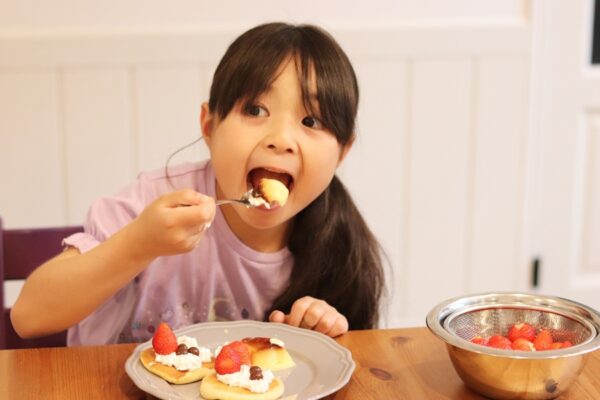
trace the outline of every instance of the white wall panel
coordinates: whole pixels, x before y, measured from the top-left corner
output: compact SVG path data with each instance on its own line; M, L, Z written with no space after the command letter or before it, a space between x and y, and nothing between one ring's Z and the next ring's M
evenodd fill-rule
M0 71L0 215L4 220L5 227L18 226L24 227L49 226L63 223L65 215L64 192L63 144L59 124L61 115L57 102L57 76L51 71Z
M339 175L351 193L359 209L383 247L389 260L387 279L391 314L389 324L397 324L402 313L399 309L403 303L403 244L405 240L403 229L406 209L406 159L406 129L408 121L408 70L405 62L360 62L355 65L361 90L361 96L357 127L357 138L347 158L340 168Z
M525 201L524 189L526 136L525 131L528 63L521 58L487 57L477 62L475 98L474 164L472 168L473 179L472 206L472 228L469 233L470 257L467 264L469 281L468 290L472 292L528 289L527 268L520 268L527 260L523 260L522 247L523 206Z
M600 272L600 228L600 112L593 112L589 117L589 121L587 135L587 142L585 160L586 160L584 173L585 177L584 189L585 193L584 198L582 246L582 263L581 268L584 272L593 273L597 276Z
M472 65L469 59L444 59L418 60L414 62L411 104L412 110L410 130L409 194L408 237L406 287L406 314L409 319L422 324L426 314L437 302L462 293L465 287L465 271L467 220L469 211L468 194L469 161L472 137L471 125L472 117Z
M135 176L134 171L135 152L131 130L130 71L124 69L90 69L65 71L63 79L65 120L64 125L67 153L67 189L68 223L81 224L93 200L100 196L113 194Z
M168 157L177 150L195 140L200 136L199 118L200 108L200 72L196 66L183 67L141 67L134 72L133 86L135 124L137 144L136 148L138 161L136 168L137 172L163 167ZM197 160L207 156L198 149L204 149L204 146L197 145L184 153L173 157L172 163L188 160Z

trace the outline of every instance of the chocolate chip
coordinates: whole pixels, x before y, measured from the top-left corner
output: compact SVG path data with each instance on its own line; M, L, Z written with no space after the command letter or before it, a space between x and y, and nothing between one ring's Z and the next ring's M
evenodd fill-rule
M259 380L263 378L262 371L260 367L258 366L252 366L250 369L250 380Z
M182 344L178 345L176 352L177 355L182 355L187 353L188 351L188 349L186 345L185 344Z
M188 352L197 356L201 355L200 354L199 349L196 347L190 347L188 350Z

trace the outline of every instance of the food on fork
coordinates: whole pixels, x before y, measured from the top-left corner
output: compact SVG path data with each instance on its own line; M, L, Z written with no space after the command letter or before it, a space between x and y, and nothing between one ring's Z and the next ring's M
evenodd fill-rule
M210 349L198 346L196 339L186 336L176 337L168 324L161 321L155 332L152 341L152 346L141 352L140 356L140 360L143 366L149 371L174 384L184 384L199 381L214 371Z
M289 194L289 191L286 185L280 181L276 179L263 178L259 182L257 189L259 194L269 205L273 205L277 204L281 206L285 205Z
M284 385L282 380L275 377L270 369L262 368L256 365L252 365L251 350L248 344L241 341L234 341L223 346L218 353L215 360L215 373L211 374L203 379L200 385L200 393L203 398L208 399L235 400L274 400L280 398L284 391Z

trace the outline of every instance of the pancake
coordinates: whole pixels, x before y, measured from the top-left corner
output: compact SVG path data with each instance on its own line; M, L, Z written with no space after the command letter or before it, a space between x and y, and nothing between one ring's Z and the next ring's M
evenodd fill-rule
M276 378L270 383L269 390L264 393L254 393L247 389L239 387L233 387L221 382L217 378L216 373L212 373L204 378L200 385L200 394L205 399L211 400L215 399L226 400L274 400L280 398L284 392L284 385L280 378Z
M274 204L276 203L280 206L284 206L286 202L289 194L289 190L283 183L276 179L262 178L259 183L258 190L260 194L269 204Z
M174 367L165 365L155 361L155 353L153 348L150 347L141 352L140 357L140 361L146 369L169 382L175 384L184 384L198 381L210 374L214 372L213 368L214 364L212 361L203 363L201 368L185 371L179 371Z
M277 371L293 367L295 364L289 353L284 347L272 342L270 338L264 337L255 337L253 338L246 338L242 339L242 342L247 344L250 350L252 364L260 367L263 369L269 369L272 371Z

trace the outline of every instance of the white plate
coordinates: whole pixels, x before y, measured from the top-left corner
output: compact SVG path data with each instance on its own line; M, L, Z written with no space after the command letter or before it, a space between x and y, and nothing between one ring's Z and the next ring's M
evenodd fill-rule
M184 335L195 337L200 345L213 350L225 342L237 340L247 337L270 337L282 340L296 364L295 367L274 373L284 380L285 392L281 399L310 400L319 399L337 391L348 382L355 368L355 364L349 351L327 336L314 331L292 327L284 324L252 321L234 321L230 322L212 322L193 325L174 331L177 336ZM172 385L146 370L139 360L140 353L152 344L150 340L137 346L126 362L125 367L127 374L140 389L161 399L201 399L199 392L199 382L182 385Z

